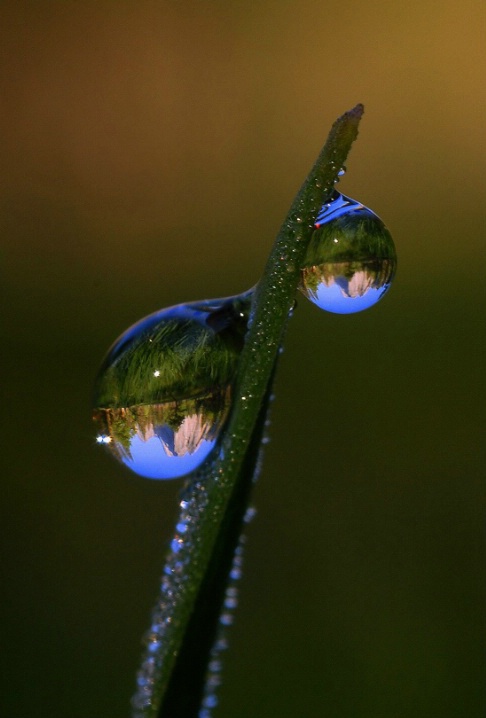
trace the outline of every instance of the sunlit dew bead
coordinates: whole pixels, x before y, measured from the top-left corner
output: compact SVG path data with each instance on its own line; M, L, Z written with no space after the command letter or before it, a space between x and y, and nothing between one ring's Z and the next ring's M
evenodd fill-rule
M360 203L335 191L323 206L315 222L315 227L304 262L299 289L305 296L322 309L333 313L346 314L362 311L376 304L388 290L395 274L397 262L396 252L391 235L380 218L373 212Z
M239 356L243 346L251 300L251 292L235 297L174 306L157 312L141 320L122 334L109 351L101 367L95 384L94 417L97 427L96 443L103 445L122 463L141 476L156 479L173 479L189 474L201 465L215 446L229 411L233 383Z

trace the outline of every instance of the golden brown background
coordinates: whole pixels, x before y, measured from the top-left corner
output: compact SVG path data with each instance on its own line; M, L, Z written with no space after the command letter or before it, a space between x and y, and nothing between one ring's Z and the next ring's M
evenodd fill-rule
M90 417L90 389L101 358L112 340L132 322L160 307L188 300L238 293L255 283L289 204L318 153L334 117L361 101L367 109L341 188L379 213L393 232L400 258L395 287L379 306L356 317L325 315L302 299L289 330L277 382L271 442L255 497L259 515L250 529L241 599L226 661L219 717L449 718L480 716L484 702L484 552L483 532L484 413L485 65L486 5L479 0L424 2L211 1L29 2L6 0L0 5L3 342L3 540L0 714L14 718L93 718L127 716L140 649L172 525L180 484L151 482L126 473L95 446Z

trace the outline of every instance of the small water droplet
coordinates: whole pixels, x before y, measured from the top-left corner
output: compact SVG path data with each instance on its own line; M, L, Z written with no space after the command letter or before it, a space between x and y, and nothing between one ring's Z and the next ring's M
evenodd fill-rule
M203 706L207 708L213 708L217 706L218 704L218 699L216 695L215 694L211 694L207 696L206 696L203 701Z
M143 662L141 666L141 671L142 669L143 674L149 677L155 672L156 667L155 662L155 658L153 657L147 657Z
M142 710L149 707L151 705L151 701L149 697L145 697L143 693L137 692L131 700L132 707L136 709L140 709Z
M228 649L228 640L225 636L221 636L217 641L215 644L215 648L219 653Z
M159 649L162 646L161 641L151 641L147 646L148 651L152 653L156 653Z
M233 624L234 620L234 616L230 613L222 613L219 620L221 624L225 626L229 626Z
M373 306L388 290L395 274L397 261L395 247L390 233L378 216L359 202L334 191L330 202L324 204L316 219L314 232L305 259L299 288L305 296L322 309L333 313L346 314L358 312Z
M147 478L167 479L185 476L199 467L214 448L229 411L233 382L240 353L243 346L252 295L251 291L239 296L175 306L152 314L128 329L114 344L103 363L96 381L94 419L98 428L96 442L107 447L111 454L136 473Z
M253 506L249 506L246 511L243 519L246 524L250 523L256 515L256 510ZM262 441L262 443L266 444L270 442L268 440L266 441Z
M210 661L208 665L208 669L209 671L214 673L221 672L222 668L222 663L219 659L215 659L211 661Z
M222 679L220 675L216 674L212 674L208 676L207 681L207 685L209 689L214 689L218 687L222 684Z
M152 681L152 680L139 671L137 675L137 679L136 681L137 685L141 687L142 688L151 685Z
M178 553L181 549L183 546L183 541L179 539L176 538L172 540L170 545L172 550L174 553Z

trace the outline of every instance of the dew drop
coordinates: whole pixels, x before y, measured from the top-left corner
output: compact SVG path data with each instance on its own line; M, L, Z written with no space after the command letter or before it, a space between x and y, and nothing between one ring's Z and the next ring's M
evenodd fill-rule
M210 689L214 689L218 687L222 684L222 677L218 674L213 674L208 676L207 681L207 687Z
M221 672L222 668L222 662L219 660L215 659L215 660L210 661L208 665L208 670L213 673Z
M391 235L380 218L373 212L360 203L335 191L329 201L324 204L316 219L314 232L304 262L299 289L305 296L322 309L333 313L348 314L362 311L376 304L388 290L395 274L397 261L395 248Z
M228 414L237 364L244 341L252 295L251 291L236 297L179 305L161 310L141 320L122 334L109 351L98 374L95 387L94 418L97 428L96 443L105 446L112 455L137 474L152 479L170 479L185 476L199 467L215 447Z

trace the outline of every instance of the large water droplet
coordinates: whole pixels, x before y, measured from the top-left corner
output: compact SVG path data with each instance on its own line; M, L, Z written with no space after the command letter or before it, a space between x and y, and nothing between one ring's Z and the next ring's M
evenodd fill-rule
M299 290L320 308L333 313L344 314L359 312L376 304L389 288L395 273L397 261L395 248L391 235L380 218L362 204L335 191L328 202L324 204L315 222L315 229L305 258Z
M169 479L184 476L198 468L214 448L229 411L233 382L240 352L243 346L251 300L251 291L237 297L180 305L159 311L143 319L131 327L114 343L102 365L95 386L94 417L98 430L96 442L104 445L119 460L139 475L156 479Z

